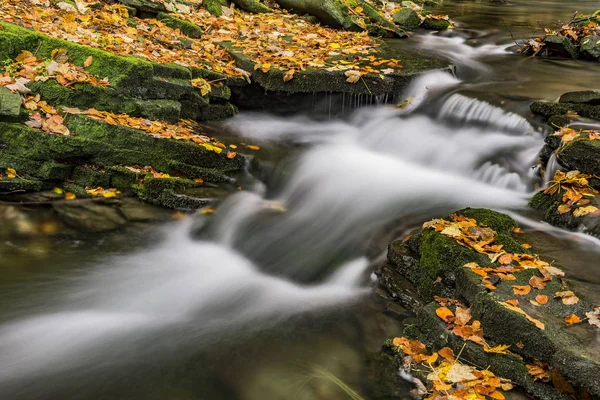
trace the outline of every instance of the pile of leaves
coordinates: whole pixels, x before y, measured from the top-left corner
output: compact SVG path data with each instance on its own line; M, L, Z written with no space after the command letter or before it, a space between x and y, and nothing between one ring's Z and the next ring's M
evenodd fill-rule
M499 400L504 400L506 396L501 392L511 390L513 386L510 380L498 377L488 370L481 370L469 365L463 364L450 348L445 347L436 352L429 353L425 345L417 340L410 340L405 337L397 337L392 340L392 344L398 352L402 352L405 356L403 360L403 366L407 369L428 372L426 378L431 384L432 389L428 392L421 383L421 394L426 395L428 400L445 399L458 399L481 400L488 398Z
M580 217L588 215L593 216L600 216L600 209L595 205L596 199L600 192L589 185L589 180L597 177L593 175L580 173L582 172L575 170L570 172L557 171L553 179L543 193L549 195L562 194L561 201L563 202L558 206L557 211L559 214L572 213L573 216Z
M90 188L86 187L85 189L86 193L92 197L112 198L120 194L122 193L118 190L114 188L105 189L102 187Z
M545 42L546 36L552 36L567 37L575 47L579 47L583 41L589 40L600 41L600 19L595 15L600 15L600 10L593 16L582 16L584 15L575 16L572 20L565 24L561 25L559 29L553 30L546 28L544 30L544 36L527 40L519 50L521 52L528 55L552 55Z
M471 341L483 346L485 352L503 354L512 354L518 357L517 355L508 351L509 345L490 346L484 338L483 330L480 321L472 319L471 310L464 305L461 301L453 299L443 298L436 296L434 300L441 305L436 310L436 315L446 323L446 329L466 341ZM454 311L449 308L450 306Z
M590 140L588 141L600 140L600 132L593 130L583 130L576 131L575 129L564 127L553 133L555 134L552 135L561 137L561 144L564 145L571 142L576 139L579 140Z
M4 172L5 175L3 175L0 171L0 180L3 180L4 176L9 179L14 179L18 177L16 170L13 168L7 168Z
M14 92L18 92L22 94L26 94L31 92L25 85L32 81L40 81L44 82L50 79L55 79L61 86L70 87L77 83L87 83L98 86L109 86L108 78L99 79L95 76L84 69L90 66L93 62L93 57L91 56L86 60L83 67L77 66L68 62L67 50L61 49L53 49L51 60L45 60L38 58L33 54L27 50L23 50L16 58L14 63L7 65L0 70L4 72L0 79L0 86L4 86Z
M169 138L192 141L208 150L219 154L226 148L224 144L211 137L200 134L201 128L195 121L181 120L176 124L164 121L160 121L130 116L126 114L118 114L90 109L83 111L76 108L63 107L59 110L41 99L40 95L26 96L23 100L23 106L31 112L29 118L25 123L29 127L49 133L64 135L70 135L70 131L65 124L65 119L69 115L85 115L93 119L100 120L108 124L115 126L119 125L143 131L157 138ZM227 155L230 159L235 157L235 152L228 151Z
M127 7L100 2L91 7L91 3L77 2L82 5L75 10L64 10L48 1L34 0L29 4L16 0L7 0L0 4L0 18L5 21L15 23L55 37L98 48L120 55L136 55L158 63L174 63L190 67L206 68L232 76L248 76L247 72L237 68L231 56L219 43L230 42L241 48L245 55L251 58L260 70L266 71L276 68L287 72L285 80L293 79L294 72L307 69L356 69L360 74L369 73L385 74L400 70L399 60L381 59L376 48L380 45L365 33L338 31L312 24L286 12L278 10L260 15L248 14L235 10L219 18L202 9L173 15L199 26L205 34L199 39L188 38L177 29L170 28L160 21L152 19L141 19L129 16Z

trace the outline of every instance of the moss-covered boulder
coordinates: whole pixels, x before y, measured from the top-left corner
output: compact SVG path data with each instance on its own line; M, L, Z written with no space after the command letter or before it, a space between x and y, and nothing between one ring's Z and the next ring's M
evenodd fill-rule
M415 28L417 27L422 23L417 13L413 9L409 8L404 8L399 11L393 15L393 21L397 24L403 27L410 28Z
M566 398L550 386L536 382L527 372L526 364L532 364L535 360L548 364L573 385L596 396L600 394L600 355L597 348L590 345L588 336L575 334L564 321L567 316L575 314L582 318L594 307L584 299L564 302L555 294L572 290L567 279L562 278L562 271L532 253L522 245L522 235L515 222L506 215L483 209L465 209L449 217L432 221L403 241L396 241L389 245L387 263L376 271L380 284L390 292L394 292L403 286L398 280L405 279L413 285L427 306L417 308L417 323L412 332L418 339L436 348L448 346L461 353L464 359L482 367L488 367L497 375L509 378L538 398L551 399ZM482 337L489 347L506 344L511 353L495 354L485 351L483 344L467 343L449 328L435 312L442 306L433 302L434 296L447 298L467 303L474 320L479 321L483 330ZM513 287L530 286L526 294L516 295ZM543 297L548 298L547 304L540 304L535 301ZM580 327L586 330L596 330L594 326L586 324ZM519 299L518 308L505 302Z
M548 118L557 115L565 115L571 112L577 113L581 116L596 119L600 119L600 105L596 105L583 103L558 103L546 101L535 101L530 106L530 110L535 114Z

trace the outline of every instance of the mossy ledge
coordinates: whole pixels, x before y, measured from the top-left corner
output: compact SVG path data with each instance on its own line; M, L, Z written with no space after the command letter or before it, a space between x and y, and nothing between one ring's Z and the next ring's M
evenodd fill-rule
M32 129L21 124L0 122L0 169L13 168L18 172L20 179L6 179L0 186L0 192L26 192L65 186L69 182L75 185L72 189L85 196L85 187L115 187L127 194L135 195L146 201L171 208L196 209L207 202L173 201L172 197L161 193L176 188L169 186L184 180L189 187L202 186L195 181L200 178L208 183L232 183L234 179L227 175L240 170L244 167L244 159L238 155L232 159L227 158L224 152L216 153L192 142L165 138L155 138L144 132L122 126L114 126L83 116L71 116L65 121L71 132L70 136L55 135ZM160 190L152 183L152 190L145 188L145 182L150 175L146 173L135 174L121 165L133 165L150 166L156 170L174 176L173 178L162 178L157 180L165 183Z
M568 284L561 285L556 278L543 289L521 297L520 306L532 317L542 320L545 324L545 329L541 330L523 316L502 306L499 302L514 297L512 285L525 285L535 271L529 268L515 274L517 281L500 281L495 291L489 291L481 281L481 277L463 265L468 262L477 262L483 267L492 265L488 257L460 245L453 239L431 229L420 229L407 240L390 243L387 262L376 270L380 286L385 289L392 299L402 299L401 288L410 283L421 297L422 306L416 306L417 324L410 329L412 336L435 348L449 346L467 360L482 368L489 367L496 374L512 380L536 398L547 399L564 399L568 396L554 390L551 385L535 382L527 373L525 364L535 359L549 364L574 386L594 396L600 395L600 355L597 350L583 343L579 336L575 336L563 321L564 317L572 313L581 315L594 307L583 298L576 305L568 306L555 299L543 307L534 307L524 303L537 294L546 294L551 300L557 290L568 290ZM470 306L473 318L480 321L485 333L486 340L492 344L509 344L511 351L522 356L523 360L509 354L497 354L485 353L482 347L462 340L446 330L444 323L434 312L440 306L432 301L435 295L463 300ZM526 254L530 252L516 240L520 238L512 230L518 226L509 216L485 209L465 209L455 213L477 220L480 226L486 226L494 230L497 235L495 243L502 244L505 251ZM414 307L416 303L407 303L408 307Z

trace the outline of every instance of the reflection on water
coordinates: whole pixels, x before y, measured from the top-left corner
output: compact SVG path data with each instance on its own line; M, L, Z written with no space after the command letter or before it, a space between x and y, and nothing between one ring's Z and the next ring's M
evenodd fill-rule
M401 97L411 99L403 110L382 106L358 110L345 119L318 122L306 116L281 118L264 115L242 115L227 123L227 130L277 148L294 149L275 167L259 157L252 163L257 170L270 171L267 188L256 183L254 192L239 192L228 197L215 213L188 220L110 234L53 236L64 229L47 211L2 208L12 227L2 236L0 272L0 397L14 399L123 399L348 399L331 377L338 378L366 398L378 399L367 361L387 336L402 333L400 323L382 314L375 298L369 295L370 271L394 234L432 217L466 206L484 206L525 214L527 200L540 180L532 168L546 132L526 117L529 98L567 90L572 86L554 74L580 64L524 59L506 52L509 36L498 21L485 19L473 29L497 27L493 34L467 32L451 37L421 36L402 43L443 53L457 62L457 77L437 71L417 79ZM542 233L533 233L533 244L564 263L566 272L576 274L583 291L591 292L599 284L594 269L598 246L594 241L579 242L577 236L552 236L544 226L529 222ZM531 22L542 14L528 14L533 6L554 10L560 3L533 1L531 6L489 3L445 3L443 7L466 23L480 14L514 16ZM583 65L576 85L591 83L588 67Z

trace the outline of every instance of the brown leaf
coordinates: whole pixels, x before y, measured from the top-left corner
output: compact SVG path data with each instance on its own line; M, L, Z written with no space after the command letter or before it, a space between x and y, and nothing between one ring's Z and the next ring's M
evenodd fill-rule
M91 56L89 56L85 61L83 65L86 68L92 65L93 61L93 57Z
M535 275L530 278L529 283L531 286L539 290L541 290L545 288L546 284L542 278L538 276Z

